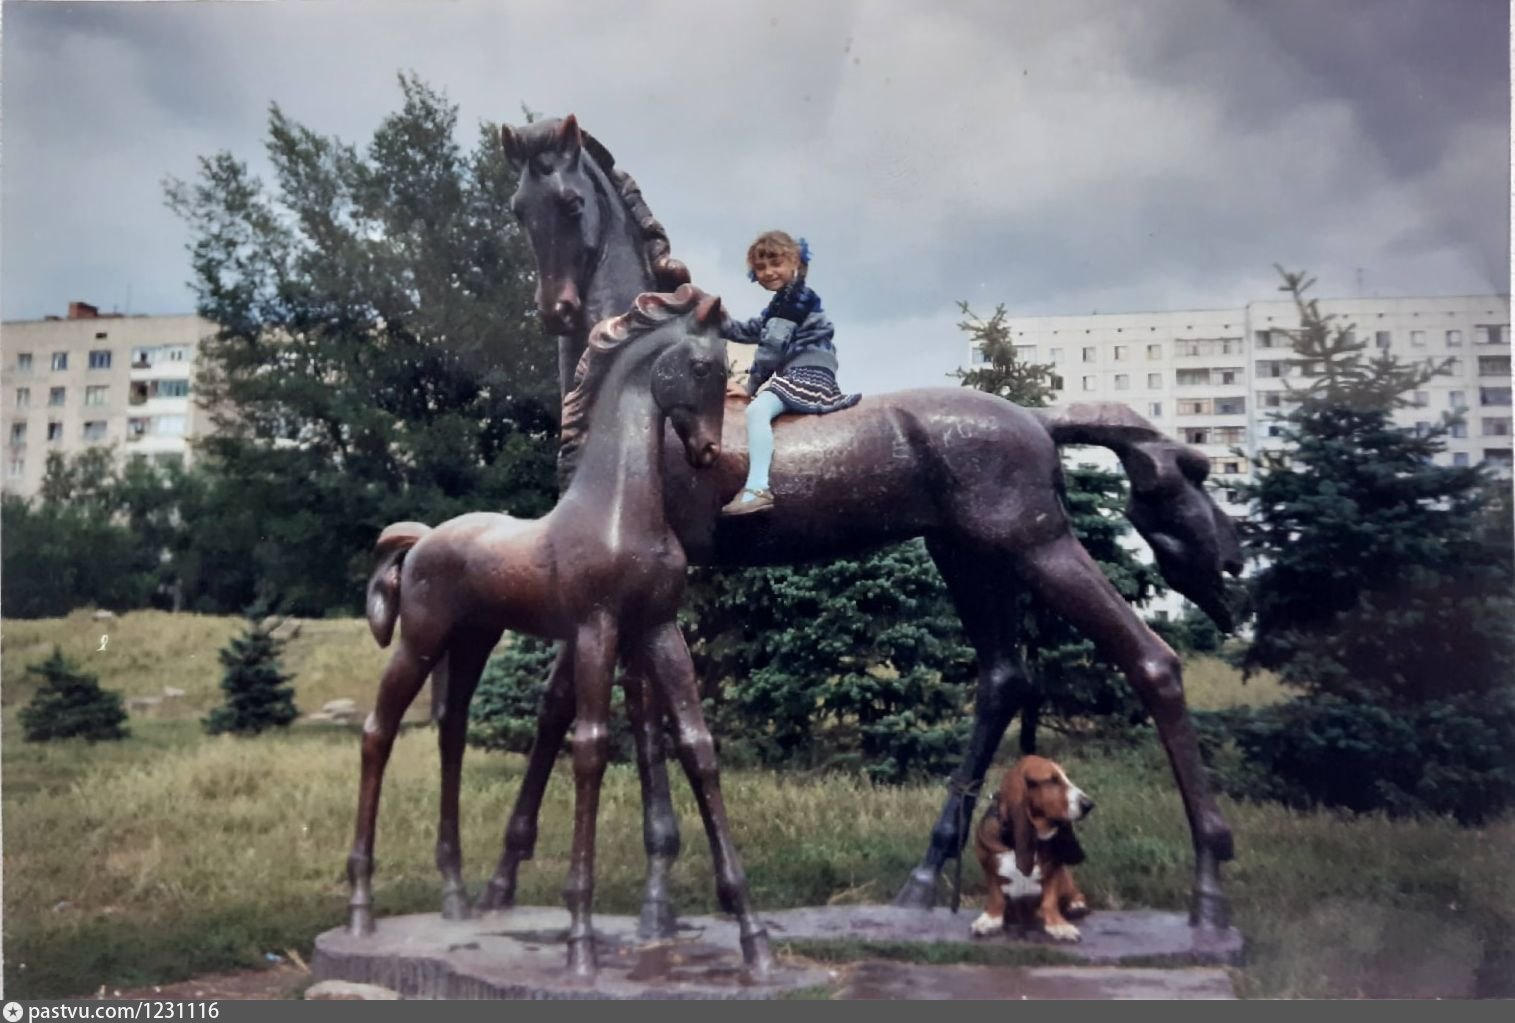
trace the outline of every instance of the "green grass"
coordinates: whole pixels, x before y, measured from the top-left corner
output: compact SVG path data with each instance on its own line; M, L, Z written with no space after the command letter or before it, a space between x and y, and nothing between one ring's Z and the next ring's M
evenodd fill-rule
M189 690L180 703L132 720L132 739L107 744L21 742L16 719L19 650L39 656L88 619L4 624L3 772L5 992L12 997L60 997L259 964L265 952L293 948L308 958L314 936L345 919L345 864L357 787L357 730L298 724L284 733L251 740L204 736L197 719L215 701L219 672L186 665L192 651L171 639L175 619L129 615L112 636L157 635L165 654L91 665L108 688L167 683ZM1354 818L1224 802L1237 836L1238 859L1225 872L1235 922L1249 942L1247 964L1232 971L1240 993L1252 997L1393 997L1515 994L1515 872L1509 871L1515 820L1464 830L1445 821ZM836 775L788 777L757 771L731 771L722 782L755 902L765 909L844 902L887 902L920 854L944 792L940 783L884 788ZM1192 860L1183 814L1164 756L1149 736L1120 749L1048 734L1044 742L1101 807L1080 833L1089 858L1079 878L1095 909L1185 907ZM402 732L389 768L381 813L375 893L383 915L437 910L439 888L433 861L438 780L434 731L423 727ZM303 710L344 695L367 707L382 657L359 622L311 623L290 648L310 674L294 681ZM634 914L643 871L638 787L633 769L617 764L609 770L602 800L596 909ZM491 870L523 763L519 757L469 751L462 803L466 874L475 892ZM565 763L549 788L536 858L522 868L522 903L556 905L567 867L573 786ZM671 886L682 913L715 911L709 856L686 785L674 783L684 843ZM982 950L805 944L791 951L832 961L887 954L924 962L976 961ZM183 616L186 630L208 646L192 659L205 665L236 622ZM1210 669L1190 672L1196 699L1260 693ZM984 887L971 861L965 871L965 913L976 908Z

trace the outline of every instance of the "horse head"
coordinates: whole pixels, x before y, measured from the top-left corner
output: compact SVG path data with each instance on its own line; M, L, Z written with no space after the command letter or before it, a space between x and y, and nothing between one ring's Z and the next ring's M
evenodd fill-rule
M685 449L686 460L696 469L712 466L720 458L727 372L725 343L718 332L723 316L720 300L687 283L672 293L642 293L624 315L603 320L589 334L587 345L563 408L559 471L565 486L593 429L614 429L615 423L591 424L599 394L632 386L627 379L637 365L648 365L647 383L652 401L671 424ZM622 354L632 348L632 357Z
M1158 569L1166 582L1205 612L1223 631L1232 632L1235 622L1227 597L1223 574L1239 575L1244 564L1236 526L1202 487L1209 470L1208 460L1198 452L1167 442L1149 465L1159 467L1156 472L1142 471L1136 459L1123 458L1132 482L1127 511L1129 519L1151 547Z
M502 140L507 158L520 173L518 187L511 201L512 210L528 236L538 264L537 308L546 330L554 334L566 334L581 328L584 308L582 286L601 243L603 213L598 198L600 194L584 156L585 137L572 114L564 118L536 122L521 128L501 127Z

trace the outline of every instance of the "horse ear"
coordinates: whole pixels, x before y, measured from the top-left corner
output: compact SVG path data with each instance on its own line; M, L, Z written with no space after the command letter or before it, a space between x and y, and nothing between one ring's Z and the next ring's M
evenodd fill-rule
M570 113L562 121L556 132L559 150L566 155L577 156L583 145L583 136L575 115Z
M501 139L505 155L509 163L515 168L519 168L524 161L524 156L519 138L509 125L501 125Z
M724 317L720 296L709 296L701 306L698 315L697 320L700 325L719 329Z

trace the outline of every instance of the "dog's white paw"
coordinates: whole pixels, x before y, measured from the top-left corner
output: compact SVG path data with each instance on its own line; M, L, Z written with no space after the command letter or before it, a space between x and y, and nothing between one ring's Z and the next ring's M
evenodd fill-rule
M1044 928L1047 934L1056 941L1071 942L1077 942L1081 940L1080 930L1072 923L1064 922L1056 924L1049 924Z
M997 916L992 916L985 912L980 915L971 925L971 931L976 936L985 936L1000 932L1003 928L1003 917Z

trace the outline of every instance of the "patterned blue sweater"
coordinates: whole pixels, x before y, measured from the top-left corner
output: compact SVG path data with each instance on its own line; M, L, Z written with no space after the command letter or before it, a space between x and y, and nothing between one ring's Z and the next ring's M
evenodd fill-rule
M799 279L777 291L761 315L742 322L726 316L720 333L729 341L758 346L746 385L749 394L755 394L758 388L775 373L785 369L806 366L823 367L835 374L838 364L833 343L834 327L824 313L819 296Z

